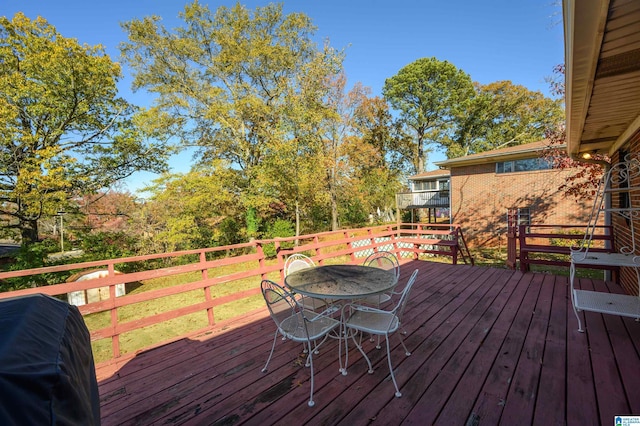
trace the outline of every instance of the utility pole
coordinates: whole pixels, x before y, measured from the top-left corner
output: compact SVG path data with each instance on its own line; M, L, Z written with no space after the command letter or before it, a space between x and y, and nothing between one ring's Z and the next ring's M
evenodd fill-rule
M57 212L60 218L60 236L61 252L64 253L64 236L63 221L63 217L65 213L65 211L63 210Z

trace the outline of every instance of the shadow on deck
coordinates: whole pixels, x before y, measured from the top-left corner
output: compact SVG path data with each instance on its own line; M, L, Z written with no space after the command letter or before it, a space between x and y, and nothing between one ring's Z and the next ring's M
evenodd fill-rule
M375 374L367 374L366 362L352 347L348 376L338 373L337 342L329 341L315 359L315 407L308 407L309 377L300 344L279 340L268 373L260 373L272 344L274 325L266 310L248 315L231 327L145 351L120 364L97 366L103 425L154 424L233 425L243 423L261 425L291 423L300 424L421 424L473 425L522 424L550 425L555 424L613 424L614 415L640 414L640 324L631 319L586 312L587 333L577 333L577 323L570 303L567 277L479 267L412 261L402 264L400 281L404 283L415 268L421 269L405 314L406 343L412 355L406 358L396 335L392 337L392 357L402 398L395 398L383 349L378 351L369 341L365 348L374 365ZM581 287L620 292L616 285L583 278Z

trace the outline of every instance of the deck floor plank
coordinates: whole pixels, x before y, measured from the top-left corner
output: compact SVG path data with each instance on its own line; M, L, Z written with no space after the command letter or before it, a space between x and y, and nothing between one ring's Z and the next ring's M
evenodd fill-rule
M388 369L384 339L380 351L368 340L363 345L374 366L374 374L368 374L364 357L350 344L348 375L338 373L338 340L328 340L314 360L315 380L314 407L308 407L310 376L300 344L279 339L267 373L261 373L273 340L274 325L265 310L253 312L237 322L148 350L96 368L101 398L102 425L199 425L342 424L351 426L369 424L610 424L613 415L640 414L640 393L636 392L640 377L640 324L633 319L590 313L584 315L587 333L579 333L569 297L567 277L461 265L450 265L414 260L402 263L400 282L405 282L415 267L421 270L405 315L405 341L413 355L406 357L397 336L391 336L391 356L402 397L396 398ZM580 279L580 285L586 289L620 291L615 286L600 280Z
M543 285L553 284L554 288L551 310L546 338L546 342L542 359L542 367L533 420L533 424L556 425L563 425L566 421L566 402L564 397L558 397L566 394L566 372L565 365L567 344L566 339L568 292L566 280L550 275L545 278Z
M504 324L511 324L518 307L512 301L521 299L522 295L518 291L524 292L525 286L516 286L521 276L517 275L505 276L500 278L506 282L500 297L506 299L501 303L490 308L498 310L496 319L492 326L486 330L484 339L455 388L452 392L440 413L439 418L448 419L451 424L466 424L469 420L473 425L473 420L480 420L478 415L472 411L474 401L476 400L493 364L508 329Z
M600 413L600 420L601 424L605 424L613 419L612 413L619 414L630 414L624 390L611 343L609 339L608 330L606 325L604 316L595 313L587 312L585 326L588 331L585 337L588 337L596 394L601 408ZM595 285L594 290L601 286ZM640 382L636 382L638 386Z
M575 425L598 424L598 409L591 363L590 350L587 337L584 333L578 332L578 326L573 309L570 307L567 311L567 377L567 426ZM587 279L580 279L577 284L581 288L586 287ZM578 314L584 319L584 313Z
M480 397L474 407L473 412L484 424L498 424L507 401L507 397L511 381L515 373L516 366L522 350L531 319L531 314L540 290L540 286L536 284L537 277L533 275L525 275L518 285L526 287L526 291L522 299L513 301L517 306L517 311L511 324L500 324L496 326L508 328L506 334L488 377L481 391Z
M465 286L457 285L458 293L443 295L436 304L443 307L420 328L411 338L418 338L420 342L419 346L408 346L413 354L409 359L404 360L396 366L398 383L405 383L405 377L411 377L404 386L401 386L402 398L393 398L393 387L386 393L388 405L379 408L376 417L382 425L398 418L397 413L409 413L414 406L418 404L425 391L438 375L457 347L457 343L461 338L457 335L451 335L475 304L473 296L480 297L487 291L489 286ZM490 271L483 271L481 275L471 273L466 276L482 283L486 282L486 274Z
M549 322L553 292L553 280L533 280L531 286L540 286L540 291L534 309L530 311L531 319L515 370L509 384L509 390L506 398L506 402L501 419L501 423L508 424L516 424L520 418L532 418L535 408L535 403L539 388L547 331L549 327ZM546 278L546 276L539 274L536 278ZM525 314L526 307L522 306Z
M453 352L445 350L442 354L443 367L417 402L404 421L408 424L428 424L433 423L458 382L484 339L487 330L491 327L506 299L501 286L493 284L490 289L480 299L476 293L469 300L470 302L477 301L469 313L443 343L439 348L456 348ZM489 275L486 280L495 280L495 275ZM427 363L434 362L430 358ZM501 294L504 300L500 300Z

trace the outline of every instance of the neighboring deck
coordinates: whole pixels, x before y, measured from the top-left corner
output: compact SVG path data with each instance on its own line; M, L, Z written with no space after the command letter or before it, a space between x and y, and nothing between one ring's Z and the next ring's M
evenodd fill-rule
M305 366L300 344L279 340L267 374L261 372L273 339L274 324L265 311L244 318L242 323L208 335L185 339L138 354L121 365L98 366L103 425L148 424L175 424L230 425L242 423L261 425L276 424L377 424L510 425L613 424L614 415L640 415L640 324L631 319L586 312L587 333L577 333L577 323L570 304L567 277L469 266L413 261L402 264L401 283L417 268L421 269L405 315L406 343L413 355L406 358L395 335L392 339L392 358L403 397L395 398L383 350L377 350L368 341L366 348L375 365L374 375L366 374L366 363L352 347L348 376L338 373L337 342L331 340L314 360L316 374L315 407L308 407L309 371ZM601 281L581 280L582 288L604 288L607 284Z

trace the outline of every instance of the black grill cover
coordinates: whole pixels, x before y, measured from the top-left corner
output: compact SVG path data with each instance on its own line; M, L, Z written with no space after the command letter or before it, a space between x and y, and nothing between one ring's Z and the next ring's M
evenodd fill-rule
M99 398L89 332L77 307L45 295L39 294L30 296L0 300L0 425L100 425Z

